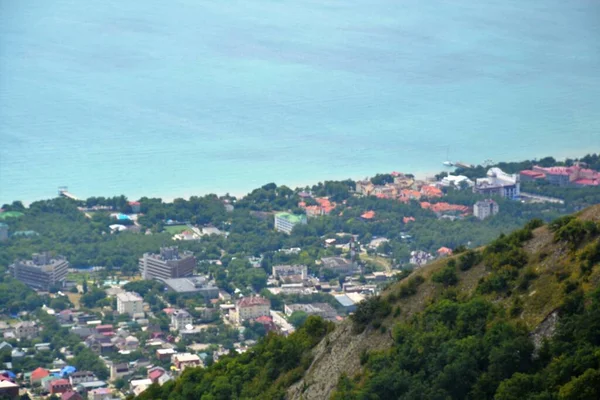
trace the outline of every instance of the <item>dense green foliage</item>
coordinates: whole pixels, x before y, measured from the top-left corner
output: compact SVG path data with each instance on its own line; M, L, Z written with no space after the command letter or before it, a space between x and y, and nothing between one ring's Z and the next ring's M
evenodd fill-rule
M600 395L598 380L600 373L600 362L597 356L600 351L600 290L596 290L586 299L580 290L575 289L566 299L557 332L553 339L545 343L536 356L527 330L518 323L512 322L503 311L487 301L477 298L466 301L445 299L437 301L412 321L398 325L393 329L394 344L391 350L368 355L365 374L354 379L344 376L340 380L334 399L482 399L515 400L524 398L539 399L597 399Z
M586 295L577 280L566 280L561 285L564 295L555 336L546 340L535 351L529 332L518 318L526 300L519 296L513 296L510 308L506 310L480 295L494 292L500 296L509 296L516 280L518 289L525 289L529 281L536 279L537 274L529 267L520 272L528 263L528 257L522 248L523 243L532 238L532 230L540 225L540 221L532 221L523 228L508 235L503 235L489 245L480 255L470 251L450 261L441 269L432 275L432 280L448 286L457 282L457 265L464 265L466 271L481 262L490 273L479 284L474 296L460 295L454 291L445 291L422 312L406 322L398 323L393 329L394 344L390 350L361 355L361 363L366 369L356 377L341 376L334 399L495 399L499 400L536 399L596 399L600 397L600 288ZM580 275L584 281L592 269L598 266L600 259L597 223L567 217L554 221L550 226L557 241L566 242L572 250L582 246L576 259L571 258L572 262L583 261L585 266ZM370 318L363 316L362 326L370 322ZM393 300L393 292L387 299Z
M143 400L167 399L172 400L196 399L207 400L223 400L239 398L248 399L283 399L287 387L300 378L312 361L309 350L317 344L333 328L333 324L326 322L319 318L311 316L304 323L301 328L287 338L271 334L262 339L257 345L247 352L240 355L232 354L221 359L210 367L187 369L177 381L167 383L163 386L153 385L137 398Z

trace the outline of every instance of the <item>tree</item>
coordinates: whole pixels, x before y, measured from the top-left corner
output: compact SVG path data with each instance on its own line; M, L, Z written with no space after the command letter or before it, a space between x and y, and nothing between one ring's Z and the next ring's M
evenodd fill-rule
M303 325L307 318L308 318L308 314L306 312L302 311L294 311L287 320L296 328L298 328Z

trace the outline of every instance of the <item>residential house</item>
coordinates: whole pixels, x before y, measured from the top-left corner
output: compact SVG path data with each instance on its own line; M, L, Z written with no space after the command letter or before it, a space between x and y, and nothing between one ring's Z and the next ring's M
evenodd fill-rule
M375 186L372 184L370 180L360 180L362 181L357 181L356 184L355 189L356 193L363 195L368 196L371 194L374 189Z
M156 356L159 360L164 361L172 359L172 356L178 352L172 348L164 348L162 349L157 349L156 352Z
M161 377L168 374L166 370L160 367L153 367L148 370L148 372L147 376L152 382L153 383L157 383L161 386L163 382L164 384L164 379L162 380L161 381Z
M151 380L146 378L147 379L138 379L130 381L130 390L137 396L143 392L145 390L151 385L152 385L152 381Z
M14 327L14 334L17 339L32 339L38 336L39 331L37 326L35 322L29 321L18 322Z
M191 325L193 321L192 316L185 310L176 310L171 316L171 326L176 330L185 330L187 325Z
M127 363L116 363L118 364L113 364L110 369L110 376L111 380L114 380L128 375L134 371L130 371L129 364Z
M453 253L452 249L451 249L447 247L441 247L437 250L436 254L437 252L438 257L444 257L451 256Z
M431 254L424 251L418 250L417 251L413 251L410 253L411 257L409 261L409 263L420 267L421 266L426 264L435 258L431 255Z
M83 343L90 348L93 352L97 354L104 355L110 353L114 350L114 345L111 341L110 337L99 334L96 333L88 337Z
M56 394L61 394L72 390L72 386L68 379L57 379L49 383L49 391L51 395Z
M89 392L88 393L88 400L111 400L114 398L113 397L111 389L107 388L101 388L97 389L94 389Z
M133 214L134 213L139 213L141 209L141 203L137 201L131 201L128 203L131 208Z
M243 298L237 301L235 306L235 310L231 310L230 313L234 321L240 324L245 320L257 318L261 316L269 316L271 303L269 299L259 296L252 296Z
M0 398L15 399L19 398L19 387L20 386L15 383L8 380L2 380L4 381L0 381Z
M107 325L99 325L95 327L96 332L106 335L114 334L113 333L113 326L109 324L105 324Z
M83 382L89 382L97 380L97 379L93 372L87 371L76 371L69 376L69 381L73 387L74 387Z
M65 392L61 395L61 400L84 400L83 396L82 395L75 391L70 390Z
M139 340L135 337L131 335L125 338L123 349L126 350L133 351L138 349L139 345Z
M475 203L473 207L473 215L478 219L482 220L488 217L496 215L499 211L499 206L495 201L490 199L485 199L487 200L482 200Z
M43 368L39 367L30 373L30 383L32 386L41 384L41 380L46 377L50 376L50 372Z
M185 368L192 367L201 366L202 364L201 359L197 355L189 353L180 353L172 355L172 363L175 368L180 371L184 370Z

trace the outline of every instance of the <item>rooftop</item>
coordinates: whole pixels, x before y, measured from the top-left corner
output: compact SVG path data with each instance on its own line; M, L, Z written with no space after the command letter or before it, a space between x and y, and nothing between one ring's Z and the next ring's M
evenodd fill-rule
M376 212L371 210L366 212L361 215L361 218L366 219L370 219L374 218Z
M258 296L253 296L249 297L246 297L241 299L236 303L237 307L249 307L257 305L266 305L270 306L270 302L268 299Z
M175 359L179 362L187 362L200 361L200 360L199 356L194 354L188 353L181 353L183 354L178 354L174 355Z
M199 276L193 276L189 277L181 278L166 279L162 281L173 291L182 293L189 292L194 292L199 291L206 288L215 288L205 277Z
M144 300L136 293L132 292L125 292L117 294L117 299L122 302L135 301L140 301Z
M305 223L306 219L305 215L297 215L289 213L283 212L281 212L274 215L277 216L275 217L284 219L293 224Z

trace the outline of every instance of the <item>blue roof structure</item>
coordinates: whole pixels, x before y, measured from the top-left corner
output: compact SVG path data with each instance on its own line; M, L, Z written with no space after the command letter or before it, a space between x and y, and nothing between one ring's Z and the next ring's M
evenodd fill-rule
M61 369L60 374L61 377L66 377L73 373L77 371L77 370L75 367L71 366L66 366Z

